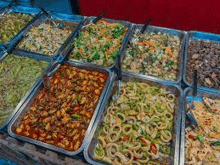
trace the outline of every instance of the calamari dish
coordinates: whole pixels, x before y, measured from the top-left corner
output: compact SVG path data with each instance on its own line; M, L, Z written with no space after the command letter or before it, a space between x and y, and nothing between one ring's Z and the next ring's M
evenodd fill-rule
M177 36L173 36L165 33L157 32L147 32L141 35L139 30L135 30L133 38L129 46L126 51L124 59L122 65L122 69L138 73L155 76L161 78L174 81L177 79L177 75L179 71L178 68L178 61L180 49L180 38Z
M100 20L96 23L91 23L85 26L85 28L81 31L79 33L78 37L75 38L73 45L74 45L74 49L70 55L69 56L70 59L78 60L82 60L91 63L104 66L111 66L115 61L117 57L117 55L122 45L123 40L126 33L128 29L127 27L119 23L110 23L106 21L102 20Z
M220 58L219 54L220 50L220 43L214 42L214 41L194 40L190 40L188 47L187 71L187 78L188 82L192 82L193 80L193 69L197 69L198 75L198 84L207 87L214 88L219 90L220 88L220 65L219 67L220 62Z
M1 18L0 19L0 43L5 43L10 41L18 32L24 28L33 17L34 16L30 14L12 13L8 13L10 14L6 14Z
M123 83L121 85L121 95L116 101L112 101L109 106L103 120L101 129L96 136L98 143L95 147L94 154L95 159L115 165L122 164L128 165L129 164L141 165L148 164L170 164L171 152L171 143L173 134L173 124L175 107L176 97L175 95L164 89L157 86L151 86L145 83L131 82Z
M193 164L197 165L206 164L220 164L220 142L218 142L213 145L212 143L215 142L220 139L220 100L214 100L209 98L203 97L203 102L194 102L195 106L192 112L199 124L200 129L198 130L192 129L191 127L187 127L185 136L186 140L185 149L186 159L185 163L188 165L193 165Z
M34 60L29 58L21 57L13 55L7 55L7 57L1 61L0 62L0 124L2 124L12 112L17 105L20 101L30 89L30 88L45 69L48 64L47 62L39 61Z
M55 73L52 77L50 81L50 85L41 89L28 109L28 110L21 120L18 126L15 131L18 135L25 136L37 140L41 141L48 144L51 144L70 151L75 151L79 149L81 145L93 114L98 102L108 76L107 74L92 70L81 69L67 65L62 65Z
M29 32L25 35L23 40L18 44L17 48L33 52L48 55L54 55L70 35L74 29L74 26L69 25L64 23L64 26L62 27L53 25L50 21L43 23L38 26L35 26L31 28Z

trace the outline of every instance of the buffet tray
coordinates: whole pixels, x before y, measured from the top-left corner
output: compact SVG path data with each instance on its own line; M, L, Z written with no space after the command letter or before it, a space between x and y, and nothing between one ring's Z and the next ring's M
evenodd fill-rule
M19 43L20 42L25 39L24 37L27 32L33 27L36 27L42 24L43 23L49 23L51 22L46 13L44 13L34 22L30 25L23 31L22 35L19 39L19 40L14 46L15 49L14 49L13 53L16 54L24 54L28 55L29 54L35 56L40 56L51 61L52 61L59 57L60 53L61 52L62 52L70 41L72 35L74 35L79 29L85 17L77 15L72 15L50 12L49 14L51 15L55 22L66 24L66 25L75 27L74 29L62 45L54 54L48 55L43 54L26 50L21 49L16 47Z
M35 14L35 15L29 23L22 29L8 42L4 43L0 43L0 46L4 46L8 48L11 48L23 34L26 29L27 31L28 26L30 26L34 21L35 23L35 20L39 18L42 13L39 9L26 7L16 6L12 6L12 7L8 9L6 7L0 14L0 20L1 18L1 13L2 15L3 16L10 13L16 13L31 14Z
M108 74L108 78L106 82L105 86L101 94L97 105L95 110L94 111L93 116L90 122L86 132L81 146L78 150L74 151L69 151L50 144L47 144L43 142L26 137L18 135L14 132L14 130L19 123L22 118L28 110L29 105L31 104L38 93L40 89L43 85L43 80L41 79L39 83L36 85L35 89L24 103L22 107L19 110L15 117L13 118L8 127L8 132L11 136L24 141L27 142L56 151L67 155L72 156L79 154L84 148L86 146L86 142L89 136L97 115L99 114L99 110L105 95L107 89L114 76L108 69L104 69L97 67L92 67L88 65L84 64L76 63L68 61L67 60L64 64L79 68L81 68L93 70L100 71L100 72ZM53 68L53 72L57 70L60 66L62 64L57 64L57 62L54 62L52 68Z
M16 107L4 122L4 124L3 122L0 126L0 129L2 129L9 124L9 123L13 117L18 111L25 101L26 100L30 97L31 93L35 90L35 88L42 78L42 77L44 73L44 71L38 79L37 78L35 82L25 96L20 101L17 105ZM8 54L6 53L2 55L0 55L0 63L1 65L1 61L5 60L3 59L6 58ZM45 71L52 67L51 63L50 65L49 63L48 65L45 70ZM39 59L36 60L44 61L45 60ZM33 59L35 59L34 56Z
M187 126L186 123L186 107L188 103L191 103L192 99L192 95L193 91L192 88L189 87L184 90L184 91L182 107L182 113L181 130L181 136L180 153L180 165L184 165L185 161L185 130ZM207 97L213 99L220 99L220 95L219 94L206 91L204 91L200 89L198 89L198 93L197 96L193 99L196 101L202 101L201 97Z
M194 82L189 82L187 79L188 74L187 73L188 54L188 44L190 40L198 40L202 39L208 41L206 40L211 41L215 41L219 43L220 43L220 35L209 33L202 32L196 31L190 31L186 33L186 37L185 52L183 71L183 80L188 86L192 87L193 83ZM220 95L220 91L216 89L207 87L201 86L198 85L198 89L199 89L210 92L219 93Z
M158 85L166 89L172 93L177 95L178 97L178 101L176 106L175 107L175 115L173 123L174 124L173 131L173 138L171 144L173 151L172 155L173 159L172 160L172 164L176 164L175 165L179 163L179 149L180 139L181 109L182 101L181 103L183 93L181 89L178 85L169 85L166 83L162 81L158 81L141 75L132 75L128 73L123 72L122 75L122 81L125 82L134 81L143 82L152 85ZM103 119L107 111L107 108L112 99L112 97L117 91L117 82L116 80L111 83L111 87L108 90L106 96L96 120L96 121L87 141L87 144L85 149L84 150L84 157L90 164L103 165L106 163L99 161L95 160L94 155L94 149L98 141L95 136L102 128L103 124L102 125Z
M178 84L182 80L183 68L182 70L183 65L184 49L185 44L186 32L185 31L175 30L177 29L166 28L154 26L151 26L151 25L147 27L146 32L160 32L168 34L172 36L176 36L180 37L180 50L178 56L178 72L176 81L168 80L151 75L144 75L140 73L138 73L131 71L127 71L123 69L124 72L131 73L139 74L148 77L154 77L156 81L157 80L161 80L165 82L164 83ZM129 43L132 41L135 30L141 30L144 25L138 24L134 24L132 31L132 33L129 38ZM121 57L121 61L122 63L126 55L126 49L124 49L124 50Z
M87 18L86 18L82 25L79 29L78 32L73 35L72 36L70 41L67 47L61 54L61 55L63 58L67 58L74 49L74 45L72 44L74 40L79 34L79 32L83 30L85 26L92 22L96 17L92 16ZM126 21L116 20L105 18L100 19L106 21L107 21L111 23L119 22L120 24L124 25L128 28L127 32L124 37L124 39L122 43L121 47L118 53L118 57L125 48L128 42L128 39L131 33L132 28L132 24L131 23ZM101 67L109 68L107 69L114 68L117 64L117 57L115 61L111 66L107 66L107 67L103 66ZM88 62L82 60L70 59L68 60L73 61L81 63L88 64ZM98 66L102 66L100 65L89 63L91 65Z

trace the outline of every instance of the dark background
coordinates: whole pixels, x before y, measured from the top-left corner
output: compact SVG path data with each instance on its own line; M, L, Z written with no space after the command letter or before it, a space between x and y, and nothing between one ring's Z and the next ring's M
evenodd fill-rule
M82 15L88 15L86 16L94 15L98 15L105 11L106 11L106 17L114 19L118 19L130 21L136 23L143 23L152 16L153 19L152 24L158 26L166 27L184 30L195 30L216 33L220 33L220 0L209 0L211 1L203 0L79 0L79 4L80 10Z

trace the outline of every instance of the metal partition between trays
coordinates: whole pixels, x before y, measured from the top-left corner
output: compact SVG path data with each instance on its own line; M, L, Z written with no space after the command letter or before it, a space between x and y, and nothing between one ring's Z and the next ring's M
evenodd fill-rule
M220 43L220 35L209 33L202 32L196 31L190 31L186 33L186 37L185 52L184 62L183 71L183 80L188 86L192 87L193 82L189 82L187 79L188 74L187 74L188 52L188 45L190 40L199 40L212 41ZM198 86L198 89L203 90L208 92L212 92L220 94L220 91L216 89L202 86Z
M35 83L31 86L29 91L27 93L20 101L12 112L7 118L0 126L0 129L2 129L6 126L7 126L14 116L18 111L25 101L29 98L31 94L35 89L36 87L39 83L42 78L43 75L46 71L47 70L53 66L49 63L48 64L48 65L45 70L44 73L43 71L40 77L36 79ZM1 66L1 62L6 58L8 54L6 53L2 55L0 55L0 64ZM44 61L46 60L41 59L37 59L37 60ZM35 59L34 57L31 59ZM28 58L27 56L26 58Z
M182 107L182 113L181 130L181 136L180 153L180 165L184 165L185 163L185 141L186 143L185 134L185 129L186 129L188 125L186 125L186 112L187 104L191 103L192 99L192 88L189 87L184 90L184 91ZM220 99L220 94L210 92L202 90L203 89L198 89L198 93L196 97L195 98L196 101L201 101L201 97L207 97L213 99Z
M29 105L31 104L37 95L39 91L43 85L43 80L41 79L39 83L36 86L34 90L28 98L23 104L16 115L14 117L10 123L8 127L8 131L11 136L24 141L37 145L56 151L62 153L72 156L79 154L84 148L85 146L91 130L96 120L96 116L101 112L99 110L105 96L107 90L110 83L114 77L114 75L109 69L105 69L84 64L76 63L68 61L67 61L62 64L64 64L79 68L88 69L102 72L108 74L108 78L106 82L105 86L101 94L97 105L95 110L94 111L93 116L91 120L87 130L81 146L78 150L74 151L69 151L50 144L47 144L43 142L26 137L18 135L14 132L15 127L19 124L20 121L23 116L28 110ZM54 62L52 67L56 70L60 67L61 63L57 65L57 62Z
M144 75L146 77L150 77L155 79L156 80L162 81L165 83L173 84L177 84L181 82L182 78L183 70L183 62L185 42L186 37L186 33L187 32L174 29L161 27L153 26L150 25L146 30L146 32L158 32L165 33L172 36L176 36L180 38L180 50L178 54L178 71L176 80L172 81L161 78L151 75ZM128 43L130 44L133 38L135 30L141 30L144 25L138 24L134 24L133 26L132 33L129 38L129 42ZM125 48L122 54L121 60L121 64L122 63L126 55L126 48ZM144 74L138 73L136 73L132 71L129 71L123 70L124 72L132 74L138 74L142 75Z
M73 35L66 49L61 54L61 55L63 58L67 58L74 49L73 41L77 36L78 38L79 32L83 30L85 26L92 22L96 17L92 16L87 18L86 18L82 25L77 33ZM130 22L118 20L114 20L106 18L102 18L101 20L107 21L111 23L115 23L117 22L121 24L126 26L128 28L127 32L124 37L124 39L122 43L121 47L118 53L118 57L125 48L128 42L128 39L131 33L132 29L132 24ZM88 64L88 62L82 60L68 59L71 61L87 64ZM107 67L105 68L112 69L117 65L117 60L116 58L113 65ZM89 63L91 66L100 66L100 65ZM104 67L106 66L101 66Z
M148 77L143 76L139 75L135 75L123 72L122 81L126 82L131 81L143 82L152 85L158 85L177 95L178 97L178 101L176 102L175 111L175 115L173 125L174 123L173 132L172 147L173 151L172 156L172 164L176 165L179 164L179 155L180 135L181 114L181 109L183 93L181 89L178 85L171 85L164 82L155 80ZM87 141L86 146L84 150L84 156L87 161L91 164L98 165L103 165L107 163L100 161L99 161L94 158L94 149L98 141L95 136L100 130L102 127L102 123L105 113L106 115L107 108L112 99L112 96L116 93L117 89L116 80L111 83L111 84L107 92L105 100L102 106L98 115L95 123Z

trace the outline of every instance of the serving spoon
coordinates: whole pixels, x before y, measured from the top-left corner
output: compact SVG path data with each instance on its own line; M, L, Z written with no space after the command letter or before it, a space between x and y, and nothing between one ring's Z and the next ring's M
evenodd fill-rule
M62 23L56 23L54 20L54 19L45 9L41 8L41 9L47 16L53 24L53 25L57 27L62 28L64 27L64 24Z
M195 106L194 103L195 98L197 95L197 70L192 71L194 72L193 77L193 90L192 101L189 108L186 113L186 117L191 125L194 129L198 129L199 127L198 123L196 119L192 113L191 112L191 111L194 107Z
M102 13L102 14L98 16L94 19L93 18L92 23L95 23L104 17L105 13Z

